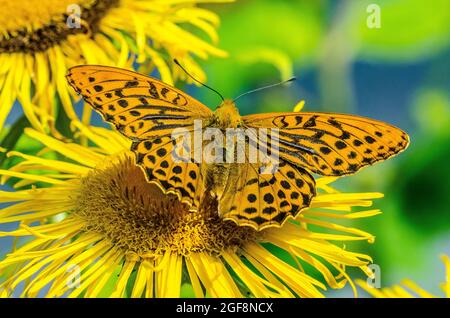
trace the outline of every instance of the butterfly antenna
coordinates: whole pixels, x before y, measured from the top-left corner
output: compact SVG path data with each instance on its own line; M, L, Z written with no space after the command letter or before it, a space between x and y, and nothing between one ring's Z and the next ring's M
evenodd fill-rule
M251 90L240 95L236 97L233 101L234 102L240 98L246 95L250 94L267 89L282 85L296 80L296 76L281 82L265 86L255 89Z
M185 73L187 75L193 80L198 83L216 93L222 100L223 101L225 100L221 93L220 93L216 90L209 86L201 82L195 78L190 74L187 71L179 62L177 59L173 59L174 63L182 69Z

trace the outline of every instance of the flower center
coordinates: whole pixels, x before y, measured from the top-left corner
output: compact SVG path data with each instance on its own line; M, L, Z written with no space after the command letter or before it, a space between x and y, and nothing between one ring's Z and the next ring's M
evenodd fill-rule
M188 207L177 199L175 195L166 195L155 185L147 182L141 169L135 165L134 156L130 152L113 158L103 166L93 169L86 177L82 178L80 190L76 198L74 214L84 219L86 223L85 231L94 231L102 234L126 252L134 252L140 256L149 255L160 255L169 250L176 252L181 255L187 255L192 252L204 252L217 256L221 251L231 249L236 250L247 242L259 240L261 234L248 227L240 227L230 221L225 221L217 214L217 202L212 200L202 203L197 212L189 211Z
M99 23L109 10L119 4L119 0L27 0L26 6L23 1L5 0L0 0L0 6L6 14L0 15L0 53L15 53L20 52L27 53L42 52L62 42L70 35L88 33L95 34L98 30Z

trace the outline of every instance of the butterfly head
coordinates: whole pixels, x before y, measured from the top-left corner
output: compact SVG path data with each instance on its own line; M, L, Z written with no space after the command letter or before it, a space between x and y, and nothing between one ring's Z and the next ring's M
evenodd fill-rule
M233 100L225 99L217 108L214 113L214 120L218 125L219 127L224 128L238 128L241 124L241 117L238 109Z

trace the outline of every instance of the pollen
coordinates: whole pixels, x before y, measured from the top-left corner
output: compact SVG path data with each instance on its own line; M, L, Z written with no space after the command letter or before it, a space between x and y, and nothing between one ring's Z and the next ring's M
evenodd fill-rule
M223 220L217 213L217 202L212 199L204 201L197 211L190 211L187 205L180 202L176 196L171 194L164 194L157 185L147 182L143 172L134 162L134 156L127 152L116 157L94 169L82 179L80 189L74 197L76 209L73 213L85 220L86 225L84 230L102 234L125 252L134 253L142 257L161 255L167 251L172 251L184 256L194 252L203 252L213 255L219 255L223 251L237 251L247 243L261 240L262 234L248 227L239 227L233 222Z

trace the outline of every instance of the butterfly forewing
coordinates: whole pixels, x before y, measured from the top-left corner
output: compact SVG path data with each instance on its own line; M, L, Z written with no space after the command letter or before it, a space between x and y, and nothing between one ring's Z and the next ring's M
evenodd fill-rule
M354 173L363 167L387 159L405 149L409 142L408 135L401 130L386 123L358 116L322 113L315 113L299 112L297 113L279 113L250 115L243 117L244 124L249 127L260 128L275 128L279 130L279 156L285 160L318 174L329 176L340 176Z
M199 194L203 192L201 176L198 165L191 160L182 160L192 155L181 158L174 157L174 152L179 144L172 138L172 134L176 128L182 128L191 135L194 130L194 120L201 119L203 124L213 114L207 107L181 91L155 79L127 70L104 66L93 66L88 65L71 68L67 77L70 84L93 108L101 114L106 121L114 124L119 131L133 141L132 149L136 156L136 163L142 167L149 181L157 184L166 192L171 192L177 194L181 200L194 206L198 206ZM194 151L190 148L188 152Z
M103 66L87 66L71 67L67 77L70 84L96 110L101 114L106 121L113 123L120 132L132 139L143 139L170 135L175 128L182 127L190 129L195 119L208 119L212 114L211 110L185 93L158 80L134 72L116 68Z

